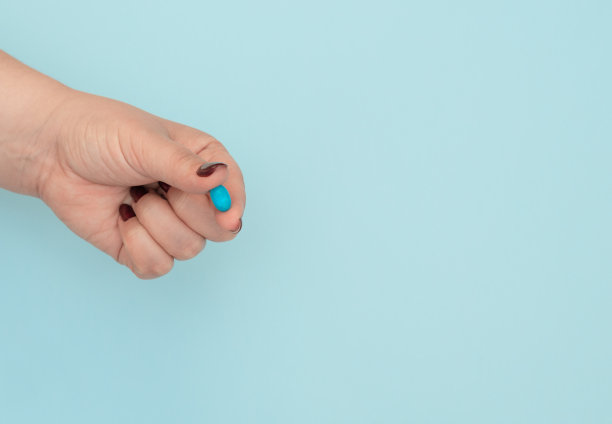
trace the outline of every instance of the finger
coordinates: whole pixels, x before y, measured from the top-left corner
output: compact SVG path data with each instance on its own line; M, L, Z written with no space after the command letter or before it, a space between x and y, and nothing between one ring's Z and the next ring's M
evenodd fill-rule
M119 208L118 227L123 243L118 259L120 263L127 265L139 278L146 279L152 279L163 275L169 272L173 265L173 258L157 243L140 223L132 207L126 204L122 204Z
M166 197L175 214L187 225L194 231L209 240L217 242L226 241L230 240L235 237L235 234L220 226L216 219L215 213L215 209L209 197L204 195L187 193L172 187L166 193Z
M132 144L129 149L124 149L129 162L139 173L156 181L163 181L184 191L192 193L205 193L215 187L224 183L228 176L227 163L207 161L180 143L157 133L150 133L145 136L133 139Z
M222 144L210 135L196 129L170 121L164 121L171 137L178 142L186 146L191 150L198 153L201 157L210 162L222 162L228 165L228 175L227 179L223 184L229 192L232 203L231 208L225 212L216 211L215 214L217 221L221 227L228 231L236 230L240 224L244 212L246 200L244 181L242 173L237 163Z
M186 260L194 257L201 252L205 245L205 238L193 230L180 219L167 201L161 198L157 193L148 191L145 187L139 186L130 188L130 193L134 203L132 206L137 216L139 221L142 225L159 245L170 255L179 260Z
M224 212L215 209L215 216L217 221L221 227L229 231L235 231L240 224L241 227L242 217L244 213L246 198L244 183L242 174L238 166L232 166L231 162L228 166L229 176L223 185L225 186L231 198L231 207L228 211Z

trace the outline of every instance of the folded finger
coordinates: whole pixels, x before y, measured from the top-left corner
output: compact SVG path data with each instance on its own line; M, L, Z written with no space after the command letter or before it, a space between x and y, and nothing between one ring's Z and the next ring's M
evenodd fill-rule
M152 279L163 275L169 272L173 265L173 259L153 238L139 221L132 207L126 204L122 204L119 208L118 227L123 243L118 260L130 268L139 278L146 279Z
M186 193L171 186L166 193L166 197L175 214L188 226L198 234L207 239L217 242L226 241L235 237L235 234L222 227L217 221L215 209L211 201L209 196L198 194Z
M142 225L159 245L171 256L179 260L191 259L201 252L205 245L205 238L193 230L179 218L168 202L160 197L156 192L147 190L144 186L131 187L130 193L134 202L132 206L137 216L139 221Z

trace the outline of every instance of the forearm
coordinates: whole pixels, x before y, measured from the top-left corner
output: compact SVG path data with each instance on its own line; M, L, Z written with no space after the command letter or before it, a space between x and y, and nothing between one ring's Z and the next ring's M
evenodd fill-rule
M58 82L26 66L0 50L0 187L19 193L35 196L39 196L39 185L44 172L54 155L52 154L53 144L49 134L44 131L45 125L55 110L68 94L70 90Z

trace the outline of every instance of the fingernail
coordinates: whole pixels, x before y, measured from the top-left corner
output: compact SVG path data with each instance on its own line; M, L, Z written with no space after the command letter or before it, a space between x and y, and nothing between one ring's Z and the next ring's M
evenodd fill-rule
M202 164L197 171L197 175L201 177L207 177L213 174L217 168L218 168L222 166L228 167L225 163L217 162L210 162Z
M242 222L242 218L240 218L239 223L236 229L232 231L230 231L234 234L236 234L240 232L242 228L243 223Z
M134 201L134 202L138 202L139 199L143 196L148 193L147 189L145 187L141 186L130 187L130 194Z
M165 192L167 193L169 189L171 186L164 182L160 181L159 180L158 184L161 189Z
M134 211L132 207L130 205L126 204L121 204L119 208L119 213L121 217L124 222L131 218L136 216Z

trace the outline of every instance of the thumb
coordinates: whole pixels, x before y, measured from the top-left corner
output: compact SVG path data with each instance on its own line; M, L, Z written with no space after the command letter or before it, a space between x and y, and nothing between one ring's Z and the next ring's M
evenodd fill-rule
M181 144L169 138L159 135L155 135L140 143L142 145L133 151L140 153L134 162L138 165L138 172L156 181L162 181L183 191L190 193L205 193L222 184L228 177L227 164L219 162L208 162Z

